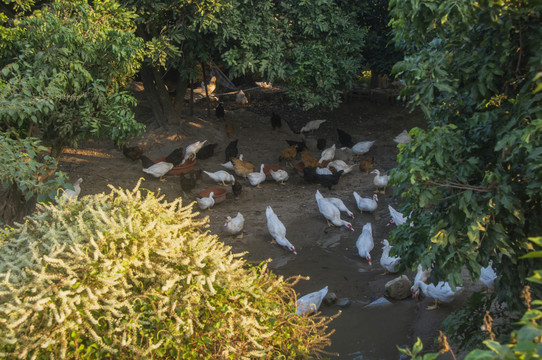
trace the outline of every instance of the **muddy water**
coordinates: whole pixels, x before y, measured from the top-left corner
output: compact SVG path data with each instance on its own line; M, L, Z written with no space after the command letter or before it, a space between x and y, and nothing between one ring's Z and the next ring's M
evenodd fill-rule
M281 255L271 263L275 272L285 276L299 274L310 276L310 281L301 281L295 288L301 295L318 290L327 285L330 292L334 292L338 298L348 298L352 303L343 309L335 305L327 306L323 305L321 309L325 315L332 315L339 311L343 312L331 325L335 330L332 340L332 346L326 350L339 354L336 359L399 359L399 354L395 346L411 344L411 328L416 316L416 304L411 299L395 302L389 306L367 307L370 302L384 295L384 283L396 276L383 274L384 270L380 267L378 259L381 253L378 241L379 237L375 237L375 248L373 252L373 265L369 266L366 260L360 258L355 247L355 242L365 221L359 215L353 221L355 233L345 228L328 228L323 217L310 221L301 217L292 221L298 226L290 227L288 233L291 241L305 239L297 257L293 258L288 253L283 256L291 261L285 262Z

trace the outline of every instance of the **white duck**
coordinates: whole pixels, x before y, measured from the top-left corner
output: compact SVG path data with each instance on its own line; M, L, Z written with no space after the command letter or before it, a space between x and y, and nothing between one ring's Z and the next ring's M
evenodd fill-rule
M343 170L343 175L348 173L351 172L355 165L351 165L345 164L347 163L342 160L334 160L327 164L328 169L329 168L333 168L337 171Z
M316 169L316 173L320 175L331 175L333 174L331 170L327 168L323 168L317 167Z
M367 258L369 265L372 265L372 261L371 257L370 252L374 247L374 243L372 233L372 226L370 222L363 226L362 232L358 238L356 242L356 246L359 254L362 258Z
M334 143L331 147L327 148L322 151L320 161L319 159L319 164L320 164L324 161L332 161L335 155L335 151L336 147Z
M480 276L480 281L486 286L488 291L493 291L494 287L494 282L497 277L497 275L495 271L492 266L492 260L490 260L488 266L486 267L481 267Z
M157 178L160 178L168 173L174 166L173 164L168 162L163 161L159 161L161 162L156 163L145 169L143 169L143 172L147 173Z
M354 218L355 217L353 212L352 212L347 208L342 200L338 198L325 198L328 200L334 205L341 211L346 213L346 214L352 218Z
M198 141L189 145L185 148L185 153L182 163L181 161L181 165L185 163L187 160L191 160L195 159L197 153L204 145L207 141L208 140L203 140L205 141Z
M297 315L301 316L305 316L317 312L323 300L327 294L328 290L328 286L325 287L318 291L307 294L297 300L296 305L297 309L296 311Z
M232 184L235 183L235 179L233 175L229 174L226 170L220 170L213 173L212 172L202 171L206 174L214 181L218 182L216 183L222 183L225 187L225 182L231 182Z
M420 288L419 283L421 282L425 283L428 280L432 270L429 267L428 269L424 271L421 264L418 264L417 268L417 272L415 276L414 283L411 287L411 289L412 297L416 299L418 298L420 292Z
M355 230L350 223L340 219L340 210L332 203L321 195L321 193L317 189L315 196L318 206L320 212L327 220L329 227L332 224L336 226L344 226L353 231Z
M358 193L354 191L353 194L358 208L363 214L363 211L370 212L372 212L376 210L378 205L378 198L377 194L374 194L372 198L365 198L361 197Z
M388 205L388 207L390 215L392 218L388 224L388 225L392 223L396 224L396 226L399 226L403 224L407 221L408 218L406 217L400 212L396 210L390 205Z
M260 168L260 172L255 172L247 174L247 178L250 184L259 188L261 183L266 180L266 176L263 170L264 168L264 164L261 164Z
M207 197L197 198L197 202L201 210L202 209L203 210L212 208L213 205L214 207L215 201L213 197L214 196L214 192L210 192L209 196Z
M377 189L384 189L381 193L385 193L387 185L389 180L389 176L387 175L381 175L380 170L376 169L370 172L373 174L377 174L376 175L373 180L373 182Z
M310 121L302 127L300 131L301 133L306 132L313 131L319 128L322 123L326 122L326 120L313 120L311 121Z
M230 161L229 161L225 163L219 164L222 166L229 170L230 170L234 171L235 169L233 164L230 159ZM242 161L243 159L243 154L240 154L238 158L238 159Z
M398 267L400 259L400 257L393 257L389 255L389 253L392 247L389 243L387 239L385 239L381 241L384 246L383 245L383 250L380 261L381 266L389 273L395 273L398 271Z
M73 184L73 190L71 189L66 189L63 191L61 199L66 202L67 201L76 201L81 191L81 189L80 185L83 181L83 179L82 178L78 178Z
M369 152L370 149L375 142L376 141L363 141L355 144L352 148L352 152L357 155L362 155L368 152Z
M297 255L295 248L286 238L286 229L283 223L279 220L277 216L272 209L271 206L267 206L266 211L267 224L269 232L273 239L280 245L286 247L295 254Z
M242 233L244 226L244 222L245 220L243 215L242 215L239 211L236 216L233 218L231 216L227 216L225 220L225 225L224 223L225 231L226 233L233 236L234 235L240 234L240 237L243 237Z
M428 310L433 310L437 308L439 303L448 303L452 301L457 293L463 288L458 286L454 292L448 282L441 281L436 284L427 284L423 282L418 281L417 283L422 292L427 296L432 298L435 300L435 304L426 308Z
M289 178L289 175L287 171L280 169L276 170L278 171L272 171L274 170L270 169L270 173L272 177L274 180L282 185L285 185L285 180L286 182Z
M397 143L407 144L408 143L411 141L411 137L408 134L407 130L403 130L403 132L402 132L394 138L394 141Z

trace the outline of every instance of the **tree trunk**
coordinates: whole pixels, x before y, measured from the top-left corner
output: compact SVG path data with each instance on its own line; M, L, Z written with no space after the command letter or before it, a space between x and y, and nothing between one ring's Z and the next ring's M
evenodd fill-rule
M9 188L0 192L0 216L0 220L5 224L12 224L15 222L22 222L24 217L32 212L35 207L35 199L30 199L27 203L25 200L25 196L19 189L16 184L12 184Z
M146 94L153 112L155 118L159 125L162 126L176 122L180 119L180 116L173 105L164 83L159 73L156 69L153 69L146 65L143 65L140 71Z
M177 114L181 114L184 106L184 103L185 99L184 99L189 83L187 79L181 78L183 77L179 74L177 81L175 103L174 107Z

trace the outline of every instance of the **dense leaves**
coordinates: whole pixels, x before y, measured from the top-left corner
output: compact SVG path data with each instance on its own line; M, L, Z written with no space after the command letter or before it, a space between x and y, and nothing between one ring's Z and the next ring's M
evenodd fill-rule
M395 249L409 267L419 262L426 268L433 266L432 280L446 280L456 287L461 281L461 270L466 266L473 280L479 278L480 268L492 260L499 276L496 286L496 297L513 308L521 307L520 294L535 261L523 256L533 249L527 238L542 235L542 174L541 170L542 138L542 94L537 91L538 74L542 68L542 51L540 47L542 6L524 2L418 1L391 1L395 40L407 53L405 60L396 65L395 70L408 85L404 93L412 106L420 106L430 123L427 130L415 129L410 132L414 139L410 144L401 146L397 169L391 174L397 193L407 199L402 211L410 213L413 227L403 226L394 231ZM540 299L541 287L537 284L532 291Z
M145 1L134 0L129 3L135 5L139 16L137 20L141 34L147 41L168 44L164 47L152 46L151 59L161 59L153 64L177 70L182 79L188 79L193 82L199 78L198 65L210 61L222 64L230 78L256 73L268 80L286 82L291 99L307 108L317 106L336 107L340 101L340 94L345 90L349 89L362 64L359 56L365 35L365 30L356 25L354 18L338 7L334 1L328 0L313 2L286 1L278 2L267 0L248 1L236 0L220 0L197 2L181 0L165 3L149 3Z
M1 30L5 35L0 48L0 119L4 130L13 129L23 136L37 134L45 144L53 147L53 155L58 156L64 147L76 145L78 140L94 135L107 135L119 144L144 129L135 121L131 108L135 101L124 89L137 70L142 42L133 35L131 25L134 15L121 9L114 1L96 2L93 7L81 1L60 2L45 7L29 16L4 20Z

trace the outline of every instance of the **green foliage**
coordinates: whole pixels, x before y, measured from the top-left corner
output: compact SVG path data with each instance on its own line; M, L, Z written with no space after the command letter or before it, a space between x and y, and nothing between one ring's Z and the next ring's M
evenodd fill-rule
M490 338L482 343L490 350L477 349L470 352L465 358L465 360L516 360L539 359L542 354L542 300L539 298L532 301L530 293L528 289L523 292L527 309L517 324L522 326L517 330L512 332L509 344L502 344L494 340L491 321L485 325L492 328L485 328L489 333ZM419 338L414 345L412 350L398 348L402 353L407 355L414 360L418 360L435 359L440 353L433 353L426 354L422 357L418 355L424 347ZM534 276L527 280L540 284L542 281L536 274L542 274L542 269L537 269ZM542 257L542 251L532 251L523 257L538 258ZM542 237L528 239L540 247L542 247ZM445 345L441 352L445 352L450 351L445 338L440 338L441 342Z
M92 136L107 135L120 144L128 137L139 134L144 127L135 121L131 108L136 102L124 89L138 69L141 52L142 42L134 36L132 26L134 14L121 9L115 1L106 0L94 3L92 7L83 1L57 1L30 15L3 21L1 31L5 36L0 47L0 117L3 129L13 129L23 136L36 132L45 144L53 147L53 155L58 156L63 147L76 145L78 140Z
M415 1L404 2L395 0L390 3L396 42L406 51L406 59L395 66L395 70L407 85L405 92L412 106L420 106L428 120L428 130L412 129L412 143L400 146L398 166L391 174L397 195L401 194L407 201L402 210L412 214L413 227L401 226L392 235L395 250L409 267L421 261L424 268L433 267L432 280L446 280L456 287L461 281L461 271L465 266L474 281L479 278L480 268L492 260L499 277L496 282L496 299L515 309L522 307L519 295L534 264L534 259L521 257L532 250L532 245L525 239L542 233L542 157L542 93L536 91L541 78L536 76L542 68L542 51L540 47L542 8L540 4L499 2ZM542 293L542 287L535 285L532 292L539 298Z
M37 201L53 201L57 193L57 189L63 185L65 188L66 175L62 172L57 172L56 160L47 154L47 148L43 147L38 139L34 138L23 138L25 139L12 138L12 135L0 133L0 157L2 160L0 163L0 180L4 188L14 185L24 194L27 201L37 195ZM54 176L50 175L54 172Z
M1 232L0 253L0 352L2 357L39 358L124 359L149 358L310 358L330 343L325 331L331 318L295 316L295 293L290 282L269 272L265 263L257 267L249 266L207 230L208 218L200 218L192 210L192 204L183 207L180 198L170 203L150 192L141 191L138 184L133 191L112 188L111 193L81 197L77 200L60 205L39 204L39 212L27 218L25 224Z
M162 42L168 45L167 49L152 45L149 57L154 63L177 69L183 78L190 79L193 83L198 77L198 64L211 60L225 64L230 78L256 72L270 81L281 80L287 83L289 96L306 108L317 106L335 107L339 104L341 92L350 88L361 66L359 55L366 32L357 26L354 19L330 0L312 2L259 0L255 1L237 0L190 1L180 0L165 3L134 0L127 2L137 8L139 28L149 42Z

